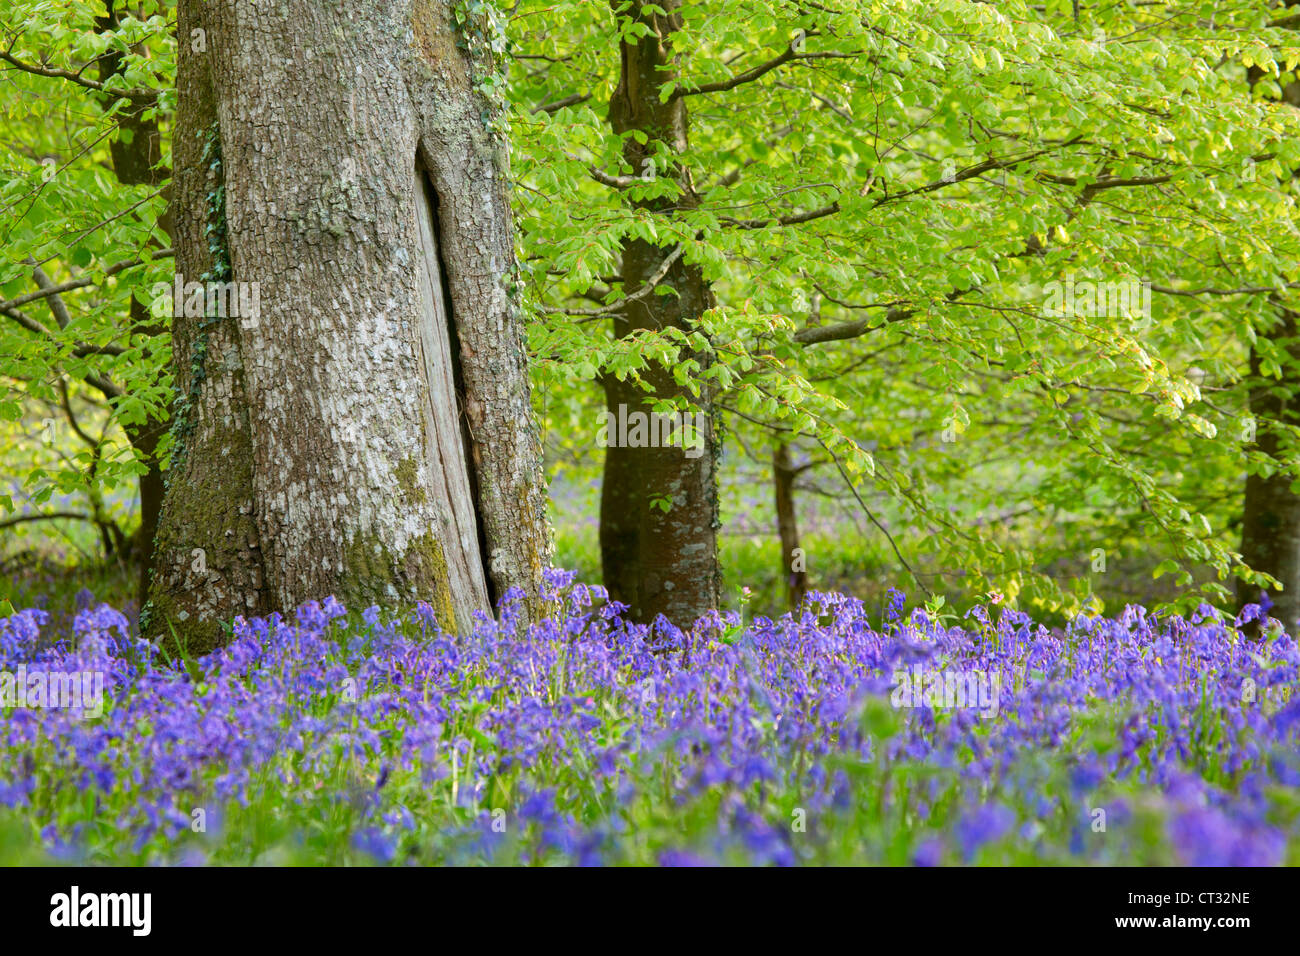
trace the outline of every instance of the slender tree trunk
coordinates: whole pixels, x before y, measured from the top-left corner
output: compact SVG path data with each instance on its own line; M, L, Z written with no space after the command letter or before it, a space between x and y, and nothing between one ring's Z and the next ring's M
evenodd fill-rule
M782 574L785 582L788 604L791 610L797 609L801 604L807 592L806 558L800 544L794 494L794 483L796 472L792 464L788 444L779 442L773 452L773 476L775 504L782 559Z
M679 447L607 447L602 491L600 536L603 576L611 597L630 606L632 619L648 622L660 614L682 627L719 604L720 578L717 555L718 500L715 475L720 447L709 393L693 401L707 415L699 455L689 456ZM645 134L646 144L629 135L624 141L624 158L637 174L673 177L682 190L679 198L637 201L633 205L660 215L698 203L689 171L675 162L669 169L655 169L654 145L663 143L678 155L688 147L687 109L683 98L661 96L665 84L676 77L671 37L681 26L678 0L665 0L657 5L634 2L627 11L615 0L613 10L649 26L650 34L620 43L620 79L609 106L610 127L618 136L635 130ZM692 329L712 302L702 270L678 257L658 283L672 294L653 293L631 300L614 319L614 333L622 338L644 329ZM687 389L677 384L671 372L656 366L643 375L651 393L631 381L604 380L607 410L613 416L651 410L647 398L690 397ZM675 250L634 239L624 244L620 277L625 293L631 296L656 277ZM708 367L707 353L685 355ZM653 504L667 499L668 511Z
M229 282L259 303L255 315L176 315L177 456L160 524L148 630L160 635L175 627L191 651L220 642L220 622L240 613L282 610L332 594L356 606L429 600L445 627L463 629L509 587L522 587L534 606L549 553L538 440L531 412L508 196L508 154L495 121L500 109L474 86L496 68L481 52L492 40L485 20L454 23L448 0L374 0L342 5L313 0L251 5L239 0L180 0L176 161L177 270L183 280ZM202 51L186 45L194 30L204 30Z
M167 426L164 420L148 418L142 422L124 426L126 436L146 470L137 479L140 500L140 525L130 553L139 570L137 595L141 608L146 603L153 560L153 550L164 490L164 478L156 452L159 441ZM145 103L132 103L121 108L117 116L118 133L110 142L110 156L116 178L123 184L161 186L171 173L161 166L162 140L158 119L149 113ZM133 297L130 307L131 328L147 333L165 332L165 327L159 328L145 305ZM124 58L123 53L113 48L98 61L99 79L105 82L123 72ZM121 20L120 9L114 0L107 0L104 14L96 19L97 30L105 32L118 30ZM158 226L170 236L173 226L170 209L164 213ZM115 98L105 97L106 105Z
M138 569L137 593L141 608L147 600L153 555L153 550L164 493L165 481L159 460L156 455L158 442L167 428L163 422L151 418L139 426L128 426L125 431L132 446L147 468L137 479L140 502L140 524L131 547L131 557Z

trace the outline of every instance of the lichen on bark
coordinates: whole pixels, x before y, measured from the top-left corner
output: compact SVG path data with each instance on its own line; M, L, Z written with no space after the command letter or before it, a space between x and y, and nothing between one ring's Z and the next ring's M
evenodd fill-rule
M422 600L430 605L440 626L449 631L455 631L458 625L448 584L448 570L442 546L433 534L426 533L412 540L402 554L396 554L375 535L357 533L346 547L340 598L345 605L355 608L375 605L391 607L408 606Z
M178 31L201 23L210 38L205 56L180 49L177 121L179 208L178 268L197 274L224 260L220 277L260 283L260 316L254 323L177 324L177 385L188 399L184 448L169 493L165 554L154 577L157 612L192 622L280 610L333 594L348 605L430 603L446 627L470 627L474 611L490 611L483 580L537 594L546 542L539 446L531 417L521 315L512 285L515 265L504 146L467 48L461 48L447 0L410 0L341 8L322 0L248 6L236 0L179 0ZM201 187L195 135L219 122L220 192ZM207 214L213 197L221 199L221 225L214 230ZM423 160L434 199L423 196L425 177L411 173ZM185 562L194 547L207 551L206 564ZM464 493L466 472L479 479L476 496Z

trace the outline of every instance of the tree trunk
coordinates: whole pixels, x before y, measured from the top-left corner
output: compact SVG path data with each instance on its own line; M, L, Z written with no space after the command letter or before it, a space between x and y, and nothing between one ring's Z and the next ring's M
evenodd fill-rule
M717 559L716 531L719 523L716 470L719 446L710 393L693 400L704 412L702 447L688 456L681 447L632 447L611 441L607 450L601 500L601 543L603 578L612 598L629 605L632 619L648 622L660 614L682 627L719 604L720 573ZM652 166L655 143L665 143L679 155L688 146L687 105L679 96L663 100L663 85L675 78L672 34L681 28L678 0L653 5L634 2L630 10L619 13L624 4L614 1L615 15L627 15L651 27L651 34L620 43L620 81L610 103L611 130L619 136L633 130L643 132L649 141L641 144L631 136L624 140L624 159L638 175L655 174L674 178L683 193L676 199L635 200L634 207L669 216L673 208L689 208L698 202L688 169L676 164L659 171ZM656 291L628 303L614 316L614 333L623 338L641 329L692 329L711 303L711 294L700 267L676 259L658 284L672 290L672 295ZM656 365L642 376L652 391L608 375L604 382L608 413L615 417L650 410L647 398L691 397L669 371ZM638 239L624 243L620 278L625 294L631 296L656 277L673 251ZM690 352L682 358L694 358L707 368L707 352ZM653 503L668 500L667 511Z
M1293 635L1300 616L1300 497L1292 489L1293 475L1285 470L1266 477L1256 474L1247 475L1243 503L1241 551L1244 562L1254 570L1268 573L1282 585L1283 591L1269 593L1273 606L1268 613L1282 622ZM1250 410L1258 430L1256 448L1272 458L1287 458L1280 446L1280 436L1270 422L1300 427L1300 396L1297 392L1297 381L1300 376L1300 341L1297 337L1300 313L1277 304L1277 320L1269 330L1257 330L1258 337L1271 339L1282 362L1283 374L1281 380L1265 379L1261 374L1260 355L1252 345L1250 356ZM1238 580L1237 591L1239 606L1260 601L1260 587ZM1283 101L1300 109L1300 83L1291 83L1283 88ZM1258 83L1265 75L1257 65L1248 69L1249 83ZM1300 0L1289 0L1286 7L1300 6Z
M1283 591L1268 594L1274 605L1269 613L1292 630L1300 617L1300 496L1292 491L1293 475L1285 469L1267 476L1248 474L1246 481L1243 508L1241 551L1244 562L1254 570L1268 573L1282 583ZM1250 361L1252 384L1249 405L1258 430L1255 448L1272 458L1285 459L1278 432L1272 423L1300 428L1300 402L1294 392L1294 376L1300 373L1300 343L1297 339L1297 312L1278 308L1279 322L1268 332L1259 331L1259 337L1273 340L1284 359L1284 379L1276 381L1262 377L1258 352L1252 347ZM1260 588L1240 580L1237 587L1239 603L1243 605L1260 600Z
M792 465L788 444L778 443L773 452L773 474L776 515L781 545L782 569L790 609L795 610L801 605L807 592L806 558L801 547L796 517L794 490L795 470Z
M163 498L164 478L156 452L158 443L167 426L164 420L148 418L143 422L124 426L124 432L145 469L137 481L140 500L140 525L131 549L131 558L136 562L139 572L137 596L141 608L146 604L153 561L153 549ZM150 115L145 103L131 103L121 108L117 116L118 133L110 143L110 156L116 177L122 184L162 186L170 173L161 167L162 141L157 117ZM131 329L151 334L163 332L142 302L133 296L130 306ZM113 48L97 61L101 83L119 75L124 69L124 54ZM120 29L121 17L114 0L107 0L104 14L96 19L97 30L104 32ZM174 228L169 209L158 225L170 236ZM114 97L105 96L105 105L113 102Z
M236 614L282 610L332 594L355 606L429 601L445 627L463 629L509 587L523 587L534 609L549 551L539 450L530 404L508 196L508 155L497 125L501 110L474 85L497 68L483 53L492 25L477 19L455 24L447 0L370 1L344 5L305 0L255 6L234 0L181 0L176 147L177 280L229 282L259 304L254 315L176 315L177 450L159 531L149 631L163 635L165 618L192 652L220 643L220 622Z
M166 428L164 423L151 418L138 426L129 426L124 429L133 449L145 465L146 471L138 476L137 482L140 499L140 524L131 547L131 557L138 569L137 595L142 608L147 600L153 560L153 549L164 495L165 479L156 455L158 443Z

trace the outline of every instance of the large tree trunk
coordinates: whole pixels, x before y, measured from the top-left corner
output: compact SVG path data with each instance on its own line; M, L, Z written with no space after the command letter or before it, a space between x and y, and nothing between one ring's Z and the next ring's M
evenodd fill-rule
M235 614L285 609L333 594L354 605L430 601L445 627L463 629L509 587L520 586L534 603L549 552L538 441L531 412L508 196L508 154L494 120L499 110L474 85L496 67L476 52L487 46L487 23L454 24L447 0L377 0L341 5L312 0L253 5L235 0L181 0L176 155L177 270L182 279L258 283L257 317L175 317L178 453L160 524L148 630L163 635L173 626L191 651L219 643L221 621ZM205 31L205 53L186 45L196 29Z
M679 447L633 447L609 445L602 488L600 537L603 577L612 598L629 605L633 620L648 621L660 614L682 627L719 604L720 578L717 556L718 503L716 473L719 445L710 395L706 392L694 403L706 413L702 452L691 458ZM680 164L658 171L650 165L655 143L665 143L678 155L687 148L687 109L681 97L661 98L664 84L675 78L671 39L681 25L678 0L664 0L656 6L668 13L653 12L652 5L636 2L624 14L650 26L651 34L620 43L620 80L611 100L609 116L613 133L644 132L647 144L627 136L623 156L639 176L649 171L676 179L683 192L679 198L638 201L633 205L663 215L698 202L688 170ZM674 294L651 293L629 301L614 319L614 333L622 338L642 329L693 328L712 301L702 270L677 258L659 282ZM620 277L625 294L632 296L657 275L674 250L635 239L624 244ZM647 391L635 384L607 376L604 383L608 413L618 418L620 410L649 412ZM670 371L657 366L643 375L656 399L690 396L688 390L678 385ZM707 353L683 355L708 366ZM670 503L667 512L651 504L666 497ZM625 4L612 3L617 16Z

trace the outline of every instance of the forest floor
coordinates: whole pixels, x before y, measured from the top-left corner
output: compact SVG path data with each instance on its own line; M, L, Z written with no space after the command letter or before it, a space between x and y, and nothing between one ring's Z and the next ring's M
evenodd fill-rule
M933 619L892 593L882 622L858 599L818 593L795 615L772 620L730 612L703 619L689 631L628 625L569 574L555 572L548 587L553 616L527 627L512 608L461 637L440 632L427 605L403 615L349 612L331 600L280 620L236 623L230 647L199 660L166 661L136 637L128 617L84 591L66 612L22 611L0 621L0 700L6 674L26 677L28 697L0 706L0 862L223 863L747 863L1300 864L1300 701L1293 696L1300 662L1296 641L1273 626L1253 641L1208 607L1189 619L1151 615L1140 608L1051 630L1008 608L977 608L964 618ZM76 707L52 698L59 677L85 690Z

